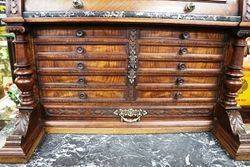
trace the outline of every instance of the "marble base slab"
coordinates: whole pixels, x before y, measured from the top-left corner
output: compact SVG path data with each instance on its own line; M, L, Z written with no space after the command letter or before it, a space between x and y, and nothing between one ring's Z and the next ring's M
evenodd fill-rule
M46 136L30 162L26 165L22 165L21 167L40 167L63 166L104 167L145 167L149 166L158 167L173 167L194 166L201 167L205 166L222 167L239 167L250 166L250 162L236 161L229 158L225 151L221 149L217 142L210 133L181 133L179 134L144 135L75 135L71 134L59 135L52 134ZM19 166L17 165L5 165L2 167L9 166Z

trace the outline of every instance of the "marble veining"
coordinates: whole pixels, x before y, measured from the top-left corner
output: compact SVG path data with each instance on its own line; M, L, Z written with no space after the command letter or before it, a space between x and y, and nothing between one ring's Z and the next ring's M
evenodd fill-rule
M168 19L189 20L194 20L213 21L222 21L233 22L237 22L241 21L241 16L228 16L208 15L204 15L184 14L176 13L156 12L152 12L132 11L34 11L30 12L24 12L24 17L27 18L43 18L48 17L46 18L63 17L95 17L116 18L151 18Z
M31 160L27 165L21 165L21 167L52 167L56 166L97 167L186 167L243 167L250 166L250 162L235 161L229 158L225 151L221 149L210 133L181 133L179 134L142 135L75 135L69 134L47 135ZM9 166L19 166L17 165L5 165L2 167Z

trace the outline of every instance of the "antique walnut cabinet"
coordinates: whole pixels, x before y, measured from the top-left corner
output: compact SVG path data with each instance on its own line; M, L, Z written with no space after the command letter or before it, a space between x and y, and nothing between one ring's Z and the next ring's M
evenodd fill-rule
M250 119L243 119L235 98L242 85L242 67L243 57L247 54L246 39L250 34L250 0L8 0L6 21L8 31L15 33L15 82L22 93L21 100L14 133L7 138L5 146L0 150L0 163L26 163L45 133L127 134L150 133L186 132L212 131L214 135L233 158L240 160L250 160Z

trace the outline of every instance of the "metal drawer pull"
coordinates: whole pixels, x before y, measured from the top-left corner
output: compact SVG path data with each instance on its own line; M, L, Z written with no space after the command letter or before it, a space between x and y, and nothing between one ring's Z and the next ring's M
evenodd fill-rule
M180 92L176 92L174 95L174 99L177 100L181 98L182 97L182 93Z
M184 11L187 13L189 13L195 10L195 5L192 3L190 3L186 5Z
M82 99L87 99L87 97L86 93L82 92L79 93L79 98Z
M185 63L179 63L177 66L178 70L182 71L186 69L187 68Z
M115 110L114 113L116 115L121 117L121 122L133 123L134 122L139 122L141 117L147 115L147 112L145 110L139 109L117 109L119 110Z
M79 54L81 54L85 52L85 50L81 47L77 47L76 52Z
M189 32L183 32L180 37L182 39L189 39L190 37L190 36Z
M185 81L184 80L183 78L178 77L176 80L176 85L179 86L183 85Z
M84 4L82 0L73 0L72 5L73 3L73 7L77 9L85 7L84 6Z
M182 55L187 54L188 53L188 49L184 47L182 47L181 49L180 47L179 54Z
M83 70L84 68L84 64L83 63L79 63L78 62L77 67L79 70Z
M76 33L77 38L78 37L82 37L85 36L85 32L81 30L78 30Z
M79 84L86 85L86 79L84 78L79 78L78 81Z

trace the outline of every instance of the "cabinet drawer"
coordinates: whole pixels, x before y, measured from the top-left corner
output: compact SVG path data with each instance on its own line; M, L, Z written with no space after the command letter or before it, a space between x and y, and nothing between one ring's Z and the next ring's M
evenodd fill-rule
M222 16L231 15L238 15L238 1L236 0L194 0L189 1L181 0L137 0L136 3L132 0L105 0L107 1L99 0L82 0L82 6L74 7L72 0L64 0L63 2L60 0L42 0L44 1L36 0L26 0L25 9L26 12L37 11L121 11L121 13L115 13L110 12L104 13L106 17L111 16L121 17L122 12L130 11L145 12L154 12L177 13L184 13L201 14L224 15ZM191 1L195 6L194 11L186 10L187 5L189 5ZM95 16L91 12L87 15Z
M183 42L190 41L209 41L213 42L217 41L220 42L224 41L225 37L225 35L223 32L210 30L201 30L193 28L184 28L182 29L174 27L175 28L166 28L150 29L146 28L140 29L140 38L142 41L143 43L143 40L157 40L162 39L160 40L168 39L173 41L171 42L177 42L172 40L179 40Z
M138 91L137 96L138 94L138 98L169 98L175 100L180 100L184 98L215 98L216 96L216 92L214 91L176 91L170 90L172 91L167 90L169 91Z
M34 37L37 38L48 38L55 37L66 38L64 37L73 38L79 38L77 39L86 38L126 38L127 34L127 33L126 29L121 28L117 27L112 27L98 26L96 25L92 27L80 26L72 26L68 27L64 26L58 27L52 26L48 26L44 27L44 26L37 28L36 29L34 32Z
M52 105L48 104L43 108L45 108L46 116L51 118L66 119L70 116L72 120L72 118L76 119L107 118L112 118L119 121L120 119L116 114L115 116L114 111L120 109L127 109L131 108L136 109L142 109L146 111L147 115L143 116L141 120L142 121L144 121L144 119L151 118L153 117L158 119L161 118L165 117L169 118L174 117L179 117L183 116L190 117L208 116L212 116L213 110L213 105L211 104L191 105L175 106L171 105L165 106L152 106L146 105L140 106L135 106L132 104L126 104L124 103L119 106L114 104L111 106L100 106L102 105L97 106L94 104L89 104L84 106L80 105L64 105L64 108L60 105Z
M93 101L109 101L109 102L113 101L122 100L124 97L124 90L90 90L92 91L85 89L87 90L77 90L73 89L69 90L63 90L57 89L59 90L53 89L48 89L41 91L42 100L53 102L74 102Z
M80 87L99 86L105 85L120 86L125 86L126 84L126 77L124 76L41 76L39 77L41 85L44 87L76 87L76 86Z
M39 61L38 63L38 67L40 70L53 69L60 70L60 69L77 71L86 70L97 69L116 68L124 68L124 70L126 70L127 64L125 61Z
M173 69L181 70L196 69L220 69L221 67L221 63L211 63L195 62L197 63L189 62L175 62L157 61L139 61L139 67L140 69L147 68L163 68L168 69L166 68Z
M109 53L118 54L122 54L126 53L126 45L115 45L111 44L101 45L96 44L88 45L66 45L60 44L62 45L36 45L35 49L37 54L51 54L49 53L58 54L76 54L83 55L87 53L99 53L104 54Z

